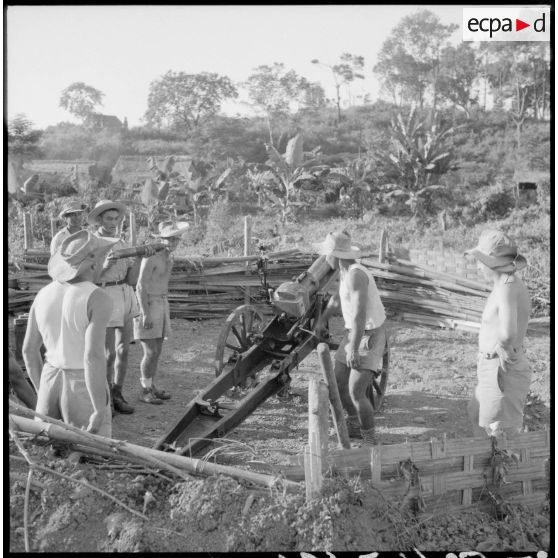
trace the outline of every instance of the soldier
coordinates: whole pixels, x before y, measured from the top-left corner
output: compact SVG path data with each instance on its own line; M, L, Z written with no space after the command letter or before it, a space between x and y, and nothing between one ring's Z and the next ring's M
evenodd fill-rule
M31 307L22 352L27 371L37 391L36 411L51 417L104 436L111 437L111 418L104 352L105 331L112 309L111 298L93 283L99 275L103 258L118 240L97 238L85 229L66 237L49 261L48 271L53 281L39 291ZM44 343L46 350L44 364L41 354L41 347Z
M103 264L101 275L97 284L109 295L113 302L113 311L107 326L106 339L107 377L111 391L112 404L116 412L128 414L133 413L134 409L123 397L122 390L127 370L129 346L133 330L132 319L140 313L133 287L137 281L141 260L141 256L134 258L111 259L107 258ZM130 246L118 237L120 225L128 210L124 204L107 200L100 200L88 215L87 222L98 227L95 233L99 238L116 238L115 250L129 247ZM145 247L149 256L156 251L150 247Z
M143 357L140 367L142 392L140 396L140 401L157 405L170 398L169 394L163 390L158 390L154 383L154 379L157 371L158 361L162 349L163 341L170 333L170 319L168 299L168 285L173 263L172 253L176 248L179 242L179 237L188 229L188 223L174 223L170 221L159 223L159 237L167 246L164 250L142 260L137 287L138 300L141 311L141 315L134 319L134 338L140 340L143 351Z
M86 205L76 201L71 201L64 204L58 218L66 222L66 226L55 234L57 235L52 238L50 246L50 252L52 256L64 239L83 228L83 213L86 207Z
M348 415L347 425L350 437L361 437L367 445L375 445L374 410L366 394L372 379L381 369L384 349L386 342L385 311L376 286L374 278L364 266L356 262L362 255L361 249L353 244L348 233L329 233L324 242L319 245L320 252L332 268L340 270L339 291L330 300L326 309L315 326L316 331L320 331L327 319L340 308L345 322L346 333L336 352L334 369L343 406Z
M487 280L492 283L492 290L488 297L483 311L479 333L479 353L477 363L477 385L469 406L469 413L473 426L475 436L514 434L522 430L523 424L523 410L531 382L532 372L524 352L523 343L527 330L531 306L530 297L525 285L516 272L526 267L526 259L518 253L518 248L508 236L498 230L486 230L481 233L477 247L465 252L477 258L477 267Z

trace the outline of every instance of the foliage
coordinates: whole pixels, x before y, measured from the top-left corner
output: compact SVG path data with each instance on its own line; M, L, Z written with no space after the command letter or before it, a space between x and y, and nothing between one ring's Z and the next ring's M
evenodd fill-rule
M455 47L450 44L441 50L440 57L440 68L437 88L441 98L445 101L463 109L469 118L472 106L478 104L477 94L474 93L474 86L479 75L480 61L472 47L468 43L462 42Z
M286 70L284 64L275 62L272 66L264 65L258 66L244 84L253 105L265 115L268 127L270 145L274 147L274 140L273 135L276 121L287 116L290 112L292 102L308 101L308 96L315 96L319 91L316 84L310 84L306 79L302 78L293 70Z
M8 151L10 155L31 156L36 156L40 154L38 143L42 135L42 131L34 129L34 125L32 121L27 118L25 114L17 113L8 123Z
M418 112L413 109L404 121L400 113L392 120L391 131L391 149L387 151L379 151L380 162L395 171L396 185L390 188L386 196L405 198L414 215L422 213L426 210L425 203L428 195L435 191L439 194L446 190L442 184L431 184L432 178L441 176L448 170L451 159L451 149L449 145L449 138L454 129L442 120L439 114L431 113L421 118Z
M303 142L302 133L299 133L289 141L284 157L272 146L268 146L269 161L264 165L260 165L257 171L249 174L258 195L259 204L264 203L268 206L273 206L279 208L281 212L281 221L284 225L288 217L295 217L294 209L303 207L307 204L301 200L300 191L301 184L305 181L313 181L322 169L319 156L315 153L310 153L311 159L304 161Z
M63 108L73 115L83 120L89 115L95 112L95 107L102 105L103 93L95 88L82 82L74 82L62 91L59 101L59 106Z
M457 24L443 25L435 14L423 9L403 18L383 44L378 57L378 61L373 70L381 79L384 89L389 92L395 103L416 103L422 108L429 96L435 106L440 93L438 88L441 52L453 32L457 29Z
M227 99L236 98L238 94L236 88L228 77L206 72L195 74L169 71L160 78L151 82L147 103L148 107L144 117L151 126L162 127L168 127L172 129L189 131L200 125L203 120L216 114L219 110L223 101Z
M310 61L314 64L325 66L331 71L335 85L336 93L337 120L336 124L338 127L341 119L341 101L340 90L343 85L349 86L355 79L365 79L362 73L364 69L364 57L347 53L343 53L340 57L340 63L332 65L325 64L317 59Z

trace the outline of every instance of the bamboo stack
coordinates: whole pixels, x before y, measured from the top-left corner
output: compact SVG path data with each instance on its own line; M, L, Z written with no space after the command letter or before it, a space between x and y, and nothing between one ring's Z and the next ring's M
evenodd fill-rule
M376 255L361 260L374 276L389 317L425 325L477 331L486 297L489 291L487 286L469 279L443 273L409 261L392 258L381 263ZM169 300L172 318L193 319L203 319L224 317L238 306L244 304L248 289L250 303L258 305L262 310L271 312L258 272L257 264L259 255L235 257L175 257L173 269L169 285ZM49 253L30 249L18 265L20 271L9 275L9 312L16 313L27 311L37 291L51 280L46 272ZM316 258L316 254L302 252L296 249L268 254L268 286L274 288L306 271ZM331 293L338 287L333 284Z

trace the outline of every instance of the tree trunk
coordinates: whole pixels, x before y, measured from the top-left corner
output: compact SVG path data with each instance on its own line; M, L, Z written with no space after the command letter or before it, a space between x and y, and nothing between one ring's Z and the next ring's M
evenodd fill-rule
M337 114L336 127L338 128L340 124L341 115L340 102L340 86L338 83L336 86L336 94Z
M273 148L274 146L273 137L272 133L272 129L271 118L269 114L267 114L267 122L269 134L270 144Z

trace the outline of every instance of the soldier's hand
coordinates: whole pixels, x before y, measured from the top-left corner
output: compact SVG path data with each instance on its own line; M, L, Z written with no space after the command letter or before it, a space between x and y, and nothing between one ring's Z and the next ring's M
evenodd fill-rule
M149 257L155 254L156 253L156 249L151 245L147 244L146 246L145 244L145 252L144 257Z
M360 356L358 352L358 350L352 350L347 353L347 355L346 362L348 367L351 369L359 369L360 367Z
M98 411L94 411L90 416L89 423L86 431L95 434L99 431L102 425L103 415Z
M149 315L144 314L143 316L142 314L142 327L145 329L150 329L153 327L153 323Z

